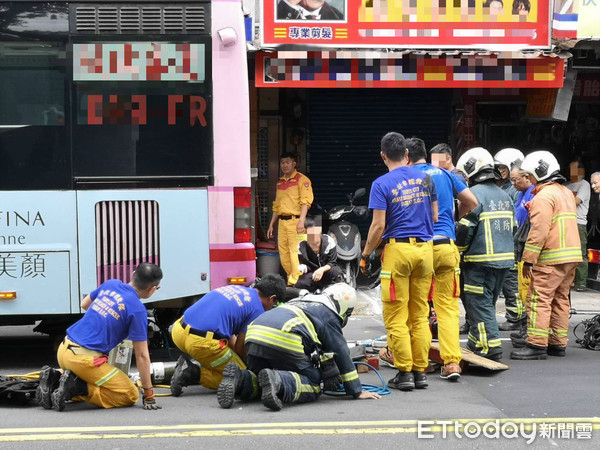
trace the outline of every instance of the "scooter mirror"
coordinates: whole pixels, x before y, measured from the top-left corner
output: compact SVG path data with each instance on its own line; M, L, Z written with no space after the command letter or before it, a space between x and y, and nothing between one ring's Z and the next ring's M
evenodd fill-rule
M354 195L354 198L356 198L364 196L366 193L366 192L365 188L360 188L358 189L357 189Z

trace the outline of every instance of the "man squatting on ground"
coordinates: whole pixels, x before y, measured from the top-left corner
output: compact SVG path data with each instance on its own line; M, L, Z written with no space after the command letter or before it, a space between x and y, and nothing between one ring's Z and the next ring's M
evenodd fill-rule
M342 329L356 305L356 291L342 282L328 287L320 294L308 294L264 313L249 325L246 338L247 370L234 363L227 364L222 381L217 392L217 398L221 407L230 408L236 399L247 401L260 396L263 404L271 410L280 410L284 404L301 403L316 401L321 393L321 380L325 390L335 391L343 384L346 393L357 399L379 399L379 394L362 391L361 383L351 357Z
M158 289L163 273L157 265L142 262L134 271L131 281L127 284L115 279L107 281L83 299L81 306L86 312L82 318L68 329L65 338L58 349L57 358L60 366L65 370L61 376L58 370L45 366L40 373L40 382L36 395L38 402L46 409L64 410L66 400L85 401L103 408L131 406L137 402L139 397L138 389L125 373L108 363L108 353L122 341L128 337L132 340L136 358L136 363L142 383L144 409L152 410L160 409L156 402L150 374L151 362L148 349L147 338L148 321L146 308L140 299L150 298Z
M172 340L183 353L178 360L171 382L171 394L176 397L181 395L184 386L200 384L206 388L216 390L222 380L223 372L227 363L232 362L245 369L245 336L249 324L262 314L275 306L277 302L285 300L285 282L279 275L267 274L251 287L244 287L235 285L218 288L206 294L184 312L183 316L176 321L172 328ZM195 359L200 365L192 361L191 358Z

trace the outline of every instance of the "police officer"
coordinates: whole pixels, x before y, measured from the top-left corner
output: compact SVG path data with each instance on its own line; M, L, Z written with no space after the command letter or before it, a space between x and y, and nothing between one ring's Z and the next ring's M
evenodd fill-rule
M471 189L479 204L474 210L459 221L457 228L457 245L463 253L464 265L464 283L465 305L470 322L467 348L479 355L494 360L500 360L502 356L502 346L495 314L495 302L502 287L506 272L514 266L514 243L513 238L514 216L514 206L510 196L495 184L494 161L489 152L480 147L469 150L462 155L457 164L457 169L467 175Z
M135 404L139 398L139 390L125 373L108 363L108 353L122 341L128 337L132 340L136 358L136 362L142 383L144 409L152 410L160 409L155 400L150 371L151 364L147 341L147 309L140 300L150 298L159 288L159 284L163 276L162 271L156 264L142 263L135 270L129 283L124 283L119 280L108 280L84 298L80 306L87 311L80 320L67 329L66 337L58 348L57 359L64 371L55 390L53 384L55 377L54 369L47 367L42 371L40 385L36 396L44 408L63 411L66 401L73 400L85 401L103 408L123 407Z
M387 332L388 342L398 373L388 384L394 388L407 391L428 386L425 371L429 363L428 356L431 338L428 320L429 309L428 298L433 272L433 224L437 219L437 199L434 185L430 176L417 169L408 166L409 162L405 139L400 133L390 132L381 139L381 156L389 172L374 181L371 188L369 206L373 211L373 217L361 261L362 268L383 239L387 242L383 251L380 277L383 308L383 317Z
M171 382L171 394L176 397L181 395L184 386L199 384L210 389L217 389L222 378L224 368L228 362L233 362L241 367L245 368L244 360L245 358L244 345L246 330L250 322L285 299L285 283L279 275L267 274L249 288L235 285L218 288L208 293L185 311L184 315L174 323L172 330L173 342L183 353L178 360ZM189 358L191 357L200 363L200 367Z
M347 394L359 399L380 398L378 394L362 391L361 384L350 355L349 349L342 332L342 328L356 305L356 294L354 289L342 282L328 287L319 295L309 294L290 301L258 317L248 328L246 347L248 370L241 369L238 365L230 363L226 366L222 381L217 391L217 398L221 407L230 409L235 399L248 400L261 396L262 403L271 410L280 410L284 403L302 403L316 401L321 393L322 379L326 390L336 390L339 385L343 385Z
M523 276L531 279L527 309L528 324L526 346L509 354L511 359L526 360L547 359L548 355L564 356L568 338L570 303L569 294L578 264L582 261L581 248L577 225L576 202L572 192L562 184L566 181L560 174L560 166L552 153L545 151L536 151L526 156L520 169L528 173L530 182L535 185L529 211L531 227L529 231L523 254Z
M313 201L313 193L310 180L304 175L296 171L297 160L295 154L289 153L282 153L280 160L280 164L283 175L277 182L276 198L273 204L273 215L267 233L267 238L272 238L274 234L274 226L278 221L278 245L281 264L288 276L287 282L290 287L296 284L301 273L298 268L299 264L298 253L298 243L306 239L305 220L309 209Z
M506 331L518 329L520 325L522 306L522 302L517 298L518 292L518 274L517 265L509 270L506 274L502 291L505 301L505 315L506 321L498 325L501 331ZM497 183L511 198L516 205L518 197L518 192L511 180L511 171L516 164L520 164L524 158L523 153L517 149L513 148L506 148L499 151L494 157L495 166L501 177Z
M433 301L438 322L438 337L440 344L440 355L444 362L441 372L441 378L453 381L457 380L460 376L461 371L460 367L461 355L459 336L459 320L460 314L458 298L460 292L459 277L460 256L455 242L454 200L459 199L459 218L474 209L478 203L474 195L455 175L450 172L426 163L427 152L423 141L417 138L407 139L408 154L411 166L427 174L433 179L438 201L438 221L434 223L433 250L434 282L433 287Z

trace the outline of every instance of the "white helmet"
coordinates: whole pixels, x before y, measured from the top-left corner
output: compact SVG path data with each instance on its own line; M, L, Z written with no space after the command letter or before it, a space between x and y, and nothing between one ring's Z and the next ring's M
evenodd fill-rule
M503 165L511 169L516 162L522 162L524 158L523 154L520 150L513 148L505 148L496 153L494 157L494 161L496 165Z
M341 317L344 320L351 315L357 303L357 298L355 289L344 283L337 283L327 287L319 294L308 294L298 299L302 301L321 303L326 306Z
M456 165L457 170L465 174L469 180L478 181L482 181L487 178L491 178L488 176L480 178L482 179L477 179L476 175L482 171L488 169L491 171L494 167L494 160L491 154L485 149L481 147L475 147L465 152L459 159Z
M557 160L553 154L547 151L536 151L527 155L523 161L520 170L532 174L539 182L547 179L560 171L560 166Z

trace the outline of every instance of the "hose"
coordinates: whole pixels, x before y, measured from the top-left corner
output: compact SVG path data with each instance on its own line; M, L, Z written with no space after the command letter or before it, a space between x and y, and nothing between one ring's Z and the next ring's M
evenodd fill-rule
M379 378L383 386L374 385L370 384L361 384L362 389L363 391L376 393L380 395L387 395L392 394L390 390L387 386L387 384L381 375L379 371L372 366L367 363L361 362L354 362L354 365L357 366L362 365L367 367L373 371ZM324 391L324 394L328 395L337 396L345 395L346 393L343 386L337 391Z

